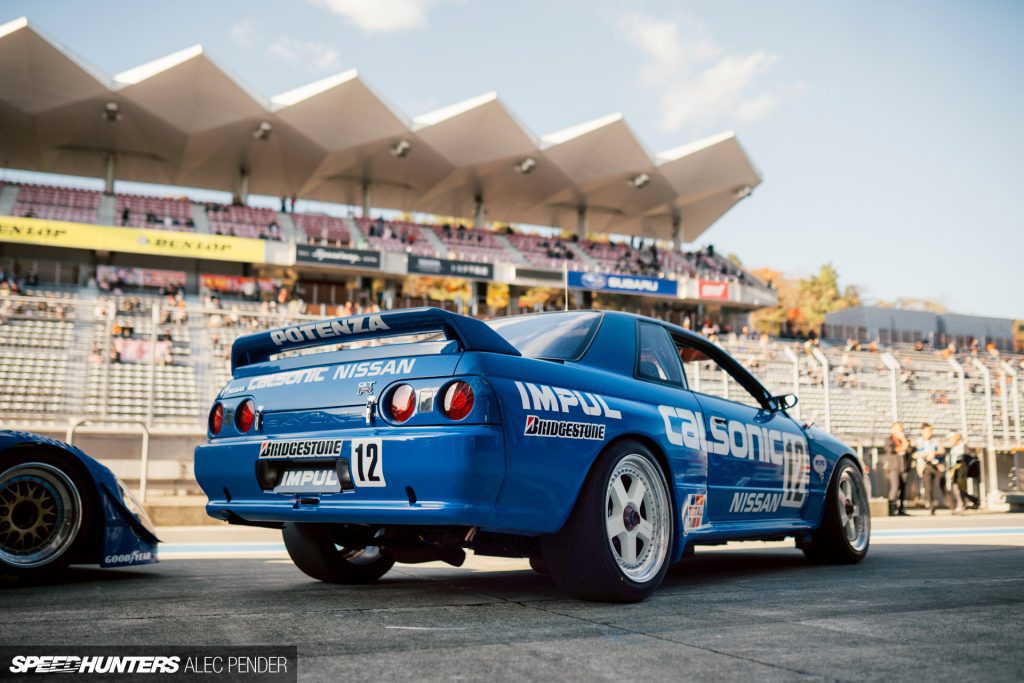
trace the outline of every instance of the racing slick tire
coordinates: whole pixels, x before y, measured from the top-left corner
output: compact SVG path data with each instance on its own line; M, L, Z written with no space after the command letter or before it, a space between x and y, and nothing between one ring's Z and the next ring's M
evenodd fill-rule
M547 575L550 573L548 566L543 556L539 554L529 556L529 564L532 570L538 574Z
M821 525L808 541L801 542L800 547L811 562L829 564L852 564L860 562L867 554L870 541L870 509L862 473L855 463L848 458L843 458L837 463L826 498Z
M562 589L580 599L610 602L638 602L652 593L663 580L668 568L674 528L674 505L663 471L650 449L636 441L621 441L610 446L599 457L584 484L569 518L559 532L541 538L542 554L552 577Z
M65 460L43 449L20 448L0 461L0 580L6 583L27 580L49 579L63 570L73 561L83 555L92 533L94 511L99 509L95 491L83 474Z
M299 569L309 576L323 582L350 584L366 584L374 582L390 570L395 562L384 549L376 546L354 549L350 549L337 545L335 525L307 523L287 523L283 529L283 538L288 554Z

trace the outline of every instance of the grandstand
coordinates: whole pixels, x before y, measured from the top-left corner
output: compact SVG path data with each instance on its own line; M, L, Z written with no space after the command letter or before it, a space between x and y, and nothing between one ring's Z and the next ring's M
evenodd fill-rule
M180 299L152 295L108 296L91 290L33 291L31 296L6 295L0 291L0 421L27 426L53 426L54 416L78 413L117 421L140 420L163 427L201 434L209 403L230 376L228 349L238 335L320 316L298 314L284 307L241 301L200 302L195 296ZM988 439L988 419L991 414L995 444L1018 443L1020 390L1014 402L1011 372L1024 371L1024 355L960 354L951 360L964 369L963 403L959 375L947 357L905 345L861 351L838 344L815 344L726 333L716 339L776 393L798 393L800 417L826 427L848 442L866 447L882 446L894 418L913 424L928 420L942 431L967 431L968 444L982 448ZM729 377L709 366L698 366L690 382L702 392L737 399L744 391ZM991 413L987 412L986 384L992 397Z

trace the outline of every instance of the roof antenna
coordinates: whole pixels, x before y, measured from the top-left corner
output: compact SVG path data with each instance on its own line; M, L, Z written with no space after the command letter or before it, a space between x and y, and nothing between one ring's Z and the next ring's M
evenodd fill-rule
M567 311L569 310L568 294L569 293L568 278L568 264L566 258L563 261L563 275L564 297L564 310Z

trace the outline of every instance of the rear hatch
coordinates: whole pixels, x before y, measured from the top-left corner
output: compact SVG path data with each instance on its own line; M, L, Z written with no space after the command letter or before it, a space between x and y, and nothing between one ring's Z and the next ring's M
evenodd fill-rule
M218 396L226 408L225 423L232 424L231 413L245 400L251 398L260 417L260 432L270 435L364 427L367 403L377 403L387 388L397 382L421 383L416 380L454 377L463 354L469 351L486 351L517 355L517 351L483 322L435 309L425 308L321 321L238 338L232 349L233 378ZM230 429L220 435L232 435Z

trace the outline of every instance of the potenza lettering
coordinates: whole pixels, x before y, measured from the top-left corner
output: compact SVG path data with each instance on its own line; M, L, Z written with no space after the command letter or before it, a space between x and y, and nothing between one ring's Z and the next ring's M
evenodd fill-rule
M296 343L326 339L373 331L390 329L380 315L368 315L311 323L273 330L269 333L275 345L281 346L287 342Z
M516 381L514 383L520 394L523 410L529 410L571 414L575 412L579 412L586 416L595 417L602 416L613 419L621 419L621 412L608 406L604 397L593 393Z

